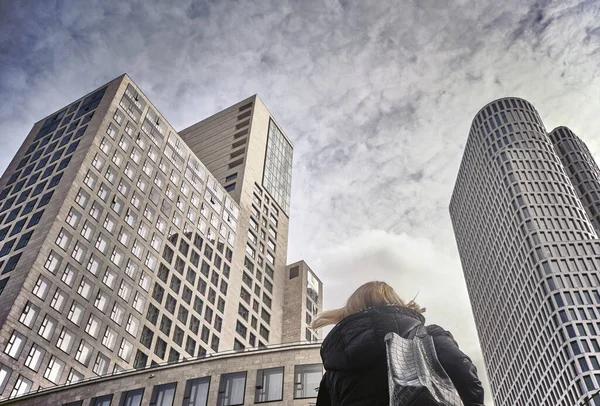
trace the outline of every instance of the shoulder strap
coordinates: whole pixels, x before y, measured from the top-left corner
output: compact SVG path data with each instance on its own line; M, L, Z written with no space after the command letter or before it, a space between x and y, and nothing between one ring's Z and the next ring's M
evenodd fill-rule
M420 338L424 337L428 334L426 329L424 325L419 323L416 326L411 329L409 334L407 338L412 340L416 336Z

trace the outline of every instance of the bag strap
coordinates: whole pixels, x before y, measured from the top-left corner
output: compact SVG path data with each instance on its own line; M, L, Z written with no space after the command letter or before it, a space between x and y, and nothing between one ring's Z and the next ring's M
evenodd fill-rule
M416 337L422 338L428 335L425 325L419 323L414 327L411 329L407 338L412 340Z

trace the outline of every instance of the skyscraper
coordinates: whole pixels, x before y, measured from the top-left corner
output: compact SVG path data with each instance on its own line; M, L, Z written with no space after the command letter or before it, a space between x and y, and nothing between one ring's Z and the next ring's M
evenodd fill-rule
M600 171L582 141L567 128L559 127L548 134L535 108L524 99L504 98L492 102L480 110L473 120L450 205L450 212L472 307L496 406L521 405L574 405L597 392L600 387L600 244L597 233L600 196ZM600 395L589 404L600 405Z
M4 397L21 395L39 388L76 382L85 378L209 355L218 352L279 344L284 336L295 342L317 339L315 332L290 333L286 332L284 302L305 300L291 295L308 296L307 290L285 290L290 279L286 267L292 145L256 95L178 134L126 74L36 123L0 180L0 394ZM233 141L226 152L211 150L208 144Z

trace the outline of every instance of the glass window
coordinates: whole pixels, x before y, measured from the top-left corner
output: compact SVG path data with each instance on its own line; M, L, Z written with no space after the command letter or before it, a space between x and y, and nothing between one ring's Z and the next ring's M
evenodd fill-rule
M2 364L0 364L0 393L4 393L3 392L10 377L12 373L12 369Z
M19 356L24 346L26 340L25 336L14 330L4 351L7 354L13 358L18 359Z
M79 326L83 317L84 309L85 308L74 300L67 316L70 321Z
M93 367L93 372L97 374L98 375L105 375L108 371L110 360L109 358L98 352L97 357L95 363Z
M51 340L54 330L57 324L57 321L50 317L51 316L46 315L42 322L40 327L38 331L38 335L49 341Z
M257 371L257 375L255 397L255 403L274 401L279 401L283 399L283 376L284 368L282 367L266 369L264 369Z
M295 399L308 398L317 398L318 389L322 376L322 364L306 364L304 365L296 365L294 371L294 380L295 390L294 397Z
M75 338L74 334L64 327L63 328L60 334L57 342L56 347L62 350L63 352L68 353L70 352L71 348Z
M38 314L40 310L37 306L35 306L30 302L28 302L23 310L21 315L19 318L20 323L32 329L33 324L34 324Z
M52 356L45 371L44 376L45 378L54 383L59 383L62 373L65 367L65 363L54 356Z
M76 272L75 270L72 266L68 265L65 268L61 277L61 281L67 285L67 286L72 287L76 277Z
M49 289L50 285L50 281L46 278L40 275L32 291L34 295L35 295L41 299L44 300Z
M87 343L83 340L81 340L80 344L76 353L75 358L77 361L86 366L88 365L93 351L93 347L89 344Z
M100 319L92 314L90 314L88 321L85 328L85 332L89 334L91 336L97 339L101 324Z
M156 386L153 389L152 395L151 397L149 406L172 406L174 400L177 382Z
M187 381L186 384L182 406L206 406L207 404L209 387L210 381L210 377L205 377L201 378L193 379Z
M92 398L90 405L91 406L110 406L113 396L112 394L108 394L110 395L106 395Z
M118 356L124 360L128 362L130 361L133 350L133 344L132 344L124 338L123 338L121 342L120 347L118 352Z
M122 393L120 401L119 406L141 406L141 402L143 397L144 389L143 387L138 389L132 390Z
M106 310L109 300L109 298L103 291L99 290L94 303L94 306L104 313Z
M219 387L219 392L217 400L217 406L223 406L240 405L244 404L245 387L246 379L246 371L221 375Z
M55 252L51 251L44 265L45 268L52 273L55 274L60 265L61 261L61 257L56 254Z
M66 383L68 384L80 381L84 379L84 375L81 373L72 368L69 373L67 379Z
M39 368L43 358L45 354L45 352L42 348L35 344L31 348L25 361L25 366L37 372Z
M10 395L10 397L14 397L22 395L28 393L31 389L32 385L32 381L26 378L21 375L20 374Z

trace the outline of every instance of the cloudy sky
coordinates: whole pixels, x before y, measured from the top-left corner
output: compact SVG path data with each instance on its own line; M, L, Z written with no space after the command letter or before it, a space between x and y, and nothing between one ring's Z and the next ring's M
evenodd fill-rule
M504 1L460 0L328 0L122 1L46 1L0 0L0 168L5 168L34 122L126 71L177 129L185 127L257 92L295 144L289 260L305 259L325 282L326 307L339 306L360 283L377 278L388 281L407 299L417 294L428 318L452 331L465 351L475 360L485 380L479 347L448 212L448 205L472 117L484 104L502 96L520 96L534 103L549 129L559 125L570 126L596 153L600 152L598 98L600 91L600 1L508 0Z

